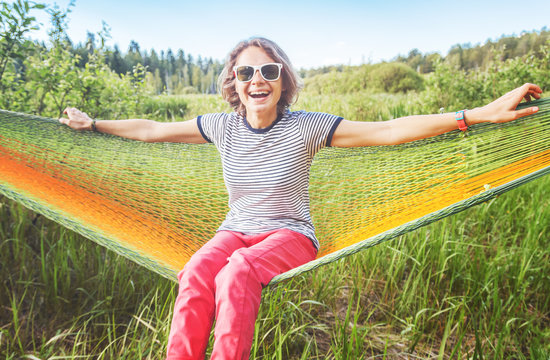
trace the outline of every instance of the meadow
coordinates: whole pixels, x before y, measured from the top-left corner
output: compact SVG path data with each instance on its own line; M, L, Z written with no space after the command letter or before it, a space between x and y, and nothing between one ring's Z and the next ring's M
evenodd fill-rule
M255 332L251 359L550 359L550 176L545 176L492 200L362 252L265 289ZM0 359L163 359L178 285L98 245L0 195ZM14 5L2 2L0 22L0 62L0 109L58 118L66 106L76 106L97 119L143 117L164 121L186 120L200 114L230 110L218 95L198 95L215 91L215 76L222 67L218 62L192 61L191 56L159 59L156 53L140 53L137 43L125 56L104 45L109 36L107 26L85 44L73 44L66 32L71 5L65 10L23 0ZM473 47L456 45L448 55L412 53L397 62L304 70L305 87L293 109L334 113L349 119L377 121L411 114L458 110L481 105L528 81L550 90L550 46L547 29ZM52 23L47 44L27 39L28 31L39 26L30 9L47 11Z
M265 289L256 328L251 359L549 359L550 353L550 201L547 195L550 179L546 176L490 201L388 242L279 284ZM0 275L3 281L0 296L0 353L7 359L160 359L164 356L177 284L97 245L6 198L0 198ZM359 93L327 96L305 92L294 107L337 113L351 119L386 119L421 111L423 106L415 93L401 94ZM208 95L156 96L146 113L159 120L170 121L193 117L202 113L229 110L219 97Z

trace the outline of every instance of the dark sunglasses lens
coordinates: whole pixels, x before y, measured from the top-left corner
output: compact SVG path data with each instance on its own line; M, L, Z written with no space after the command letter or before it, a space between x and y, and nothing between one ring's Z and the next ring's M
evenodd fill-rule
M254 69L250 66L240 66L239 68L238 66L236 73L237 73L237 77L239 81L245 81L243 82L249 81L251 80L254 74Z
M280 74L280 67L274 64L269 64L261 67L261 72L264 79L269 80L275 80L279 78Z

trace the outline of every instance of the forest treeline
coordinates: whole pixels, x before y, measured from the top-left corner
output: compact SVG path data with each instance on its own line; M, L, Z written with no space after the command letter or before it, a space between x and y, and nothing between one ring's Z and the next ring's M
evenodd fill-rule
M59 115L67 104L84 108L94 117L121 117L144 113L143 105L151 95L211 94L216 92L217 78L223 66L220 60L191 55L183 50L142 50L137 41L132 41L125 53L116 45L112 48L106 45L110 39L109 28L106 23L98 33L89 33L85 43L74 43L66 33L73 1L66 10L26 0L17 0L10 4L3 2L0 6L0 108L54 117ZM301 69L300 73L305 80L305 92L312 94L345 94L365 91L393 93L404 93L412 90L435 94L438 100L450 100L462 88L486 90L488 78L494 79L500 71L505 83L542 78L543 83L547 77L534 74L548 70L550 31L544 28L539 31L526 32L516 36L504 36L497 40L473 46L469 44L454 45L446 56L435 53L423 54L415 48L405 56L401 55L388 62L355 66L331 66L313 69ZM28 34L40 26L32 13L45 10L49 14L48 41L40 42L28 38ZM439 93L438 86L453 87ZM471 82L466 88L459 81ZM463 96L472 90L464 90Z
M457 44L451 47L448 53L444 56L437 52L432 52L424 54L417 49L411 49L407 55L399 55L388 62L404 63L420 74L426 74L435 71L435 65L440 62L446 62L461 70L467 71L477 69L485 70L495 59L495 52L500 55L499 60L504 61L530 54L540 58L544 56L543 46L550 41L550 31L545 27L538 31L524 32L519 35L502 35L499 39L495 40L488 39L484 44L480 44L472 45L471 43ZM334 65L311 69L301 69L301 75L305 78L310 77L320 74L331 72L341 72L350 67L345 65Z
M301 69L301 75L305 79L306 91L318 94L325 93L352 93L368 89L375 92L387 92L392 93L425 90L425 82L431 75L444 71L451 71L472 77L478 74L499 71L495 67L521 59L525 60L527 66L539 67L539 64L547 69L548 49L550 42L550 31L545 27L539 31L525 32L517 36L503 36L495 41L487 40L485 44L478 44L474 46L469 43L454 45L445 56L435 52L424 54L417 49L413 49L406 56L400 55L388 62L355 66L337 65L305 70Z
M550 39L550 30L544 28L540 31L526 32L516 36L503 36L496 41L488 40L483 44L473 45L469 43L454 45L445 56L435 52L423 54L417 49L412 50L405 56L401 54L385 64L365 64L361 66L348 66L342 65L330 66L314 69L299 69L300 75L306 79L323 73L361 68L371 74L369 65L374 65L372 74L377 77L367 76L364 81L374 80L376 82L383 81L378 78L397 79L397 83L392 85L382 85L382 90L392 92L418 89L422 87L421 77L413 74L426 74L434 72L437 63L445 62L461 70L486 69L495 59L496 53L501 61L530 54L539 58L544 56L542 48ZM156 94L216 93L217 77L223 67L223 61L187 54L181 48L175 52L170 49L159 51L153 50L141 50L138 41L131 41L126 52L122 52L116 44L113 49L109 48L103 49L107 65L118 74L130 73L137 64L146 68L146 81L150 89ZM96 35L88 32L88 38L85 44L71 44L72 52L80 57L82 66L87 62L88 56L97 46ZM412 72L407 68L397 64L404 64L411 68ZM374 75L378 71L386 74Z

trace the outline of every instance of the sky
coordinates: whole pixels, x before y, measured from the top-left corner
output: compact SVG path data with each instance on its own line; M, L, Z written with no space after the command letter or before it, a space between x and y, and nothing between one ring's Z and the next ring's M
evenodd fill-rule
M346 64L375 63L403 55L416 48L423 53L438 52L445 56L453 45L469 43L474 45L505 36L519 35L524 31L539 31L544 27L550 27L550 1L525 2L505 0L395 0L341 0L337 1L319 0L226 1L218 0L143 1L137 0L77 0L69 16L68 35L74 43L85 43L87 32L98 33L104 21L110 28L111 39L106 44L112 48L116 44L125 53L131 40L135 40L143 51L154 49L158 52L170 48L175 54L180 48L187 54L223 61L230 50L241 40L254 36L267 37L280 45L297 68L314 68L327 65ZM48 15L35 10L34 14L42 24L42 30L31 34L32 39L47 40L46 29L50 27ZM69 0L38 1L67 9Z

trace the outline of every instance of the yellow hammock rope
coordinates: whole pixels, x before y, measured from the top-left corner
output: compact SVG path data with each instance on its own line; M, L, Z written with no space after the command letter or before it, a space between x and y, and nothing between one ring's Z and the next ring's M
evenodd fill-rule
M0 110L0 193L116 252L172 280L193 253L211 238L227 212L227 199L219 157L214 146L165 143L144 143L98 133L74 131L54 120ZM310 175L311 212L321 246L317 260L274 278L272 284L402 234L491 198L521 184L550 172L550 98L530 102L540 107L539 113L510 123L476 125L466 135L457 130L443 135L397 146L346 149L330 148L322 150L315 158Z

